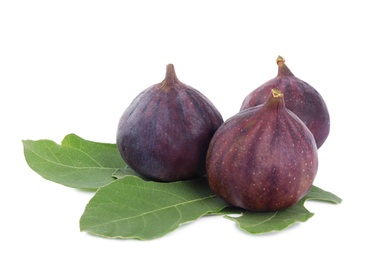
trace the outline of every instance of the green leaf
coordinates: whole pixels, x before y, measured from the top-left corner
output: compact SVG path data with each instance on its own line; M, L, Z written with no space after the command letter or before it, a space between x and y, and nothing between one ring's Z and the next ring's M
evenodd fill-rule
M88 204L80 220L80 229L95 235L112 238L133 238L147 240L160 237L176 229L182 224L193 221L204 215L222 210L227 204L212 193L205 178L201 178L193 180L168 183L162 183L150 181L145 181L140 178L133 176L127 176L99 189Z
M132 170L122 159L115 144L100 143L85 140L73 134L68 134L59 145L51 140L40 140L36 141L28 140L23 140L24 154L28 165L36 172L46 179L74 188L98 190L87 206L80 220L80 229L99 236L119 238L135 238L144 240L160 237L184 224L207 214L217 214L236 222L240 229L255 234L282 230L298 222L305 222L314 215L303 206L306 200L315 200L341 204L341 199L333 194L313 186L305 197L295 205L287 209L274 212L249 212L239 208L232 207L216 196L210 189L205 178L187 181L168 183L162 183L149 181L136 177L137 173Z
M310 200L323 201L332 203L336 204L340 204L342 201L342 199L332 193L319 188L315 186L312 186L309 191L307 195L303 198L303 201Z
M302 199L298 203L291 207L283 210L272 212L253 212L245 211L242 216L238 217L225 216L225 218L229 219L237 223L239 228L245 231L253 234L257 234L275 231L279 231L284 229L296 223L300 222L304 222L311 218L314 214L308 211L304 206L305 201L310 200L316 200L329 202L337 204L341 203L341 199L335 195L329 192L323 190L315 186L312 186L307 195Z
M113 177L117 179L123 178L124 177L128 175L137 175L137 173L131 168L127 165L127 166L121 169L120 170L113 173L112 176ZM142 177L141 175L140 177L144 179L143 175Z
M36 141L28 140L23 141L24 152L25 158L30 168L46 179L69 187L84 189L96 189L109 183L115 180L114 175L118 175L135 174L135 172L126 170L127 166L120 156L115 144L100 143L85 140L74 134L70 134L65 137L60 145L50 140L40 140Z

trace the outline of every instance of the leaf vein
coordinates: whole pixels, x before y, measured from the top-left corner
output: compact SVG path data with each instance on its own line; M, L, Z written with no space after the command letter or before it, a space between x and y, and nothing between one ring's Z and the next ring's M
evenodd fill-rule
M108 170L106 169L118 171L116 170L120 168L105 167L100 165L99 167L97 166L76 166L72 159L72 161L73 165L66 164L61 162L60 161L50 149L49 149L51 153L53 153L54 156L56 161L55 161L48 159L37 153L33 150L30 150L33 154L48 163L57 165L62 167L78 169L102 169L106 170Z
M274 213L274 214L268 218L253 225L249 225L249 227L253 227L264 224L265 223L272 220L278 213L278 211L277 211L275 212Z
M209 196L196 199L190 200L176 204L168 205L169 206L159 208L154 210L143 212L143 213L132 216L121 218L109 221L95 225L91 226L92 227L98 227L111 224L115 224L118 222L125 221L136 218L143 218L144 220L144 216L146 216L152 214L172 208L177 208L175 209L179 210L178 207L181 206L188 204L195 203L199 201L202 201L214 198L217 195L209 195ZM179 220L182 219L180 216ZM182 214L179 215L182 216Z

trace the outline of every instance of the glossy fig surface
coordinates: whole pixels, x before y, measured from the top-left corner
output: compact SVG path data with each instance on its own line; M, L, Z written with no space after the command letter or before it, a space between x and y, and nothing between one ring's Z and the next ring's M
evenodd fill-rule
M216 194L232 205L254 211L272 211L290 207L300 200L307 193L315 178L318 167L317 147L313 136L304 123L293 113L285 107L283 95L281 91L273 89L264 104L244 110L230 118L217 130L209 146L206 164L208 180L211 188Z
M330 131L330 118L326 103L316 89L307 83L296 77L285 64L285 60L280 56L277 58L278 70L278 75L274 78L268 81L247 95L241 106L241 111L248 108L262 104L267 100L270 92L275 87L284 93L286 107L297 115L307 126L314 136L318 148L320 148L327 138Z
M222 116L208 98L195 89L179 81L172 64L168 64L165 78L162 82L147 88L136 97L122 115L119 122L117 133L117 144L119 152L126 163L134 170L150 179L161 181L176 181L189 179L206 174L205 167L206 153L211 139L214 133L223 122Z

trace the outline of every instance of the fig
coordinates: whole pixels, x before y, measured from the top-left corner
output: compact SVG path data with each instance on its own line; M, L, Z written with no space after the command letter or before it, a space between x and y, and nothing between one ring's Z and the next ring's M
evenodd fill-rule
M259 105L265 102L272 88L276 88L283 92L285 100L286 107L293 112L302 120L312 133L315 139L318 148L320 148L327 138L330 131L330 118L326 103L316 89L314 89L311 85L296 77L285 64L285 60L279 55L277 59L278 69L278 73L276 77L263 84L247 95L242 104L240 110Z
M191 179L206 174L205 165L207 149L211 139L215 132L223 122L222 116L210 100L194 88L179 81L176 75L173 64L167 64L165 78L162 82L147 88L140 93L125 110L119 121L116 139L118 149L124 161L136 172L152 180L167 182Z
M239 112L224 122L214 135L208 149L206 166L209 185L216 194L231 205L253 211L274 211L289 207L295 204L307 193L315 178L318 167L317 147L312 133L300 119L292 112L286 108L283 93L277 89L272 89L266 102L260 105Z

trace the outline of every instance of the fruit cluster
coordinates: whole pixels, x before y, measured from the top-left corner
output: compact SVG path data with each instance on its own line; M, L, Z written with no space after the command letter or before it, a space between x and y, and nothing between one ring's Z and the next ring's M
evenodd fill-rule
M210 186L214 193L232 205L254 211L271 211L290 207L300 200L307 193L315 178L318 167L318 157L317 150L324 142L329 134L330 122L327 106L319 93L310 85L294 76L285 64L285 60L280 55L277 59L278 75L251 92L244 100L239 112L224 122L222 116L209 99L195 89L179 81L176 75L172 64L167 65L165 80L146 89L135 98L125 111L120 119L117 132L117 146L124 161L134 170L149 179L166 182L184 180L206 175Z

